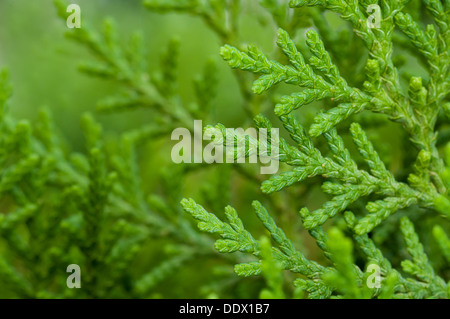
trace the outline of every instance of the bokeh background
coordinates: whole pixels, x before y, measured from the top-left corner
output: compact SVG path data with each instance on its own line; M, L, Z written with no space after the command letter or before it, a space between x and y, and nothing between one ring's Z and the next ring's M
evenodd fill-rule
M0 66L9 69L14 93L9 105L11 114L17 118L35 120L40 108L45 107L52 111L57 130L65 140L71 152L87 152L79 118L86 112L92 112L97 120L103 125L105 134L113 136L152 122L152 116L145 110L138 109L118 114L103 114L95 112L96 104L106 96L114 94L121 86L113 82L87 76L77 70L81 62L92 60L92 56L81 46L68 40L64 35L68 29L57 13L52 0L0 0ZM243 100L232 72L219 56L220 40L200 19L186 14L176 13L163 14L151 12L143 7L141 0L72 0L82 8L82 26L86 24L94 30L101 30L104 18L112 18L124 43L134 31L142 31L148 57L149 69L158 68L161 54L171 39L176 38L181 40L178 75L179 93L183 100L190 101L194 99L193 80L202 70L208 59L215 60L218 70L219 86L213 107L214 117L228 127L246 127L252 122L242 109ZM191 260L155 288L150 297L180 298L185 297L257 297L264 284L261 279L251 278L240 284L233 272L233 261L208 259ZM140 164L147 193L158 192L162 174L173 165L170 158L170 151L174 143L167 137L145 145L151 156L143 156ZM256 2L247 7L241 37L242 43L256 43L264 49L272 50L276 29L271 25L261 25L260 15L268 16ZM251 201L261 196L256 183L246 182L235 175L232 183L230 204L238 209L242 208L244 222L258 234L263 234L261 226L251 211ZM146 249L129 272L138 275L158 265L166 259L164 251L172 242L163 238L158 241L148 241ZM212 168L205 172L191 176L189 180L178 181L185 197L201 198L205 182L214 179L216 172ZM213 288L216 283L224 287L215 293ZM296 216L285 216L290 225L289 219L295 220ZM296 222L294 229L300 228Z

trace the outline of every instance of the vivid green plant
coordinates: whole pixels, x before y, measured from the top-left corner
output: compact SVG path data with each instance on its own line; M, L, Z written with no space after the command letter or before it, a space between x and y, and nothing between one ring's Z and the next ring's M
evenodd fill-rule
M281 173L265 178L255 165L230 164L178 164L157 162L158 155L171 153L167 145L174 128L193 129L194 119L212 125L223 120L216 116L217 95L233 90L220 84L226 76L215 59L202 61L204 68L193 74L191 99L182 94L188 85L178 80L182 40L166 39L165 50L147 44L145 32L138 32L122 41L113 19L106 19L100 32L83 20L83 28L67 30L66 37L85 49L92 60L79 66L82 73L114 84L118 90L98 103L95 114L85 113L81 119L86 148L75 152L53 122L50 110L42 109L36 122L17 120L7 111L11 90L6 70L0 76L1 181L0 250L0 298L146 298L172 296L292 298L449 298L450 230L450 141L450 70L450 3L445 0L378 1L326 0L303 1L268 0L252 1L240 0L145 0L142 7L156 13L188 14L202 21L221 46L220 55L231 70L245 115L239 122L245 126L252 120L257 128L283 127L278 145ZM97 121L106 114L125 116L138 108L146 112L147 124L127 131L110 132ZM65 271L68 264L79 264L82 270L82 289L67 289ZM253 216L236 212L247 209L249 196L254 196L253 211L266 230L251 224ZM381 11L380 26L371 26L369 5L378 5ZM63 23L68 15L66 2L58 0L54 4ZM162 52L157 67L150 63L148 50ZM379 267L379 286L372 287L372 266ZM161 285L174 276L177 287L164 290ZM195 267L203 267L201 275L190 281L185 272L195 273ZM249 20L258 22L259 32L249 32ZM264 49L246 44L267 39ZM195 230L195 222L200 230L214 235L218 240ZM257 146L250 135L243 138ZM397 146L402 156L393 154ZM226 125L214 125L222 131Z
M294 184L318 176L323 176L322 190L332 197L319 208L311 212L305 206L300 212L303 224L334 266L326 267L307 259L299 252L258 201L253 205L257 215L279 247L273 249L274 256L283 264L283 268L306 277L295 282L314 298L341 297L359 298L380 296L380 290L367 291L364 280L364 271L352 263L351 241L334 232L331 241L322 224L340 213L345 213L347 227L369 263L376 263L380 268L384 278L397 278L394 285L388 280L392 297L429 298L448 298L448 286L443 278L436 274L414 229L412 222L406 216L401 219L400 226L407 249L412 258L401 263L404 276L390 264L368 235L395 213L413 206L426 210L426 214L441 213L444 218L449 218L448 207L446 173L436 142L437 131L436 124L439 117L446 117L444 105L449 93L449 3L436 1L423 1L434 21L426 25L426 31L407 13L402 12L408 1L390 1L379 3L383 17L378 28L368 28L366 7L377 2L335 1L290 1L292 7L312 6L325 8L338 13L344 19L349 21L355 33L366 47L368 54L365 64L366 80L358 86L349 85L340 73L318 32L311 29L306 32L306 43L310 51L308 55L300 52L287 31L279 29L277 44L288 60L288 65L271 60L254 45L244 52L227 44L221 50L221 56L232 67L260 75L253 83L253 93L260 94L283 82L303 89L280 98L274 109L295 145L284 139L280 141L280 161L287 164L287 170L263 182L260 190L266 193L276 192ZM353 115L362 112L372 112L384 114L386 118L400 123L417 151L416 159L406 180L400 181L388 170L361 126L354 121L350 126L350 131L357 148L369 169L361 169L344 143L336 128ZM244 251L261 258L259 245L242 225L235 212L228 208L227 223L217 219L192 200L184 200L181 205L198 221L201 230L218 234L223 238L216 242L216 248L222 252ZM412 49L423 55L428 72L424 85L421 77L411 76L407 92L401 81L401 70L393 63L394 34L396 27L411 40ZM327 112L318 112L307 133L292 111L308 104L326 99L333 101ZM238 275L247 276L261 273L261 261L237 265L235 269ZM444 255L448 254L444 232L438 227L433 230ZM327 141L330 152L328 156L314 145L313 138L321 136ZM254 120L259 127L268 128L273 124L260 116ZM359 202L358 219L352 212L354 202Z

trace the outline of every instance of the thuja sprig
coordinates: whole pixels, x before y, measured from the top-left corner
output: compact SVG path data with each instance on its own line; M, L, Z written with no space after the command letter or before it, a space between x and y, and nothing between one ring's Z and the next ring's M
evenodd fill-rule
M201 206L197 204L191 199L183 199L182 204L184 210L190 213L198 222L198 226L200 230L219 235L222 239L216 241L215 246L218 251L227 253L239 251L251 254L258 258L261 254L260 245L244 227L235 210L228 206L225 211L228 222L223 222L214 215L208 212ZM283 268L293 272L302 274L310 278L314 278L320 275L326 269L313 261L307 260L301 253L296 250L293 244L286 236L282 229L277 226L266 210L259 202L255 201L252 206L257 216L269 232L277 246L272 249L275 258L282 264ZM240 264L235 266L235 270L238 275L245 276L255 275L261 273L261 262Z
M280 82L300 86L305 88L302 92L282 97L275 107L275 113L280 116L285 115L302 106L325 99L330 99L340 103L337 107L317 116L309 132L313 136L319 136L347 118L352 114L360 112L367 107L373 110L382 111L385 106L381 103L374 105L370 104L372 97L358 89L350 86L339 74L337 67L333 64L329 55L325 50L323 44L315 31L311 30L307 31L307 43L313 55L307 63L290 38L286 31L280 29L278 33L278 45L290 61L291 65L283 65L275 61L271 61L255 46L250 46L246 54L231 46L224 46L221 50L221 54L231 67L262 74L253 84L253 91L258 94L262 93Z
M282 98L276 109L279 115L316 100L331 98L336 99L340 105L323 114L319 114L314 125L309 129L312 135L319 135L349 116L364 109L387 114L393 119L402 123L409 134L411 141L431 154L430 172L433 181L442 193L444 190L441 178L442 162L437 151L433 129L441 105L440 101L448 94L447 82L448 72L447 62L448 58L448 32L441 21L441 33L437 36L441 41L428 44L424 42L423 46L433 57L430 72L430 81L426 90L426 103L422 102L421 107L413 109L413 97L408 98L401 87L397 69L394 65L391 57L393 48L392 39L395 15L405 23L400 26L410 26L409 22L403 21L401 13L403 2L397 2L384 6L380 3L383 19L380 29L367 27L367 18L364 12L365 4L361 8L355 2L337 1L292 1L291 5L296 7L304 5L313 6L323 6L341 14L343 18L351 22L355 31L365 42L371 56L367 63L369 78L365 85L365 89L359 92L345 86L345 81L339 79L336 83L324 82L324 78L320 76L320 69L328 71L324 74L336 80L336 75L326 51L316 33L310 30L307 35L307 43L313 54L310 62L305 65L303 59L284 32L280 31L278 44L289 59L292 66L283 66L276 62L270 61L254 47L250 47L248 54L227 46L222 49L222 54L232 67L263 74L254 84L254 89L258 94L280 81L305 87L304 91ZM442 20L442 7L436 4L428 4L436 16ZM436 61L443 64L436 76ZM316 56L322 57L320 61L321 65L317 65ZM295 70L295 66L301 66L300 72ZM430 31L429 39L433 38L433 32Z
M286 31L279 29L277 44L289 62L289 66L272 60L254 45L250 45L246 52L226 44L220 52L225 61L234 69L249 71L258 75L253 84L253 93L262 94L281 82L303 88L299 92L283 96L275 106L275 111L295 143L295 147L280 137L279 160L288 164L288 170L263 182L261 189L266 193L277 192L295 183L318 176L329 180L322 184L322 190L332 196L321 208L311 212L305 207L300 212L304 225L327 257L337 267L324 270L319 280L297 279L296 283L315 298L331 297L336 291L342 297L442 298L448 296L447 286L442 278L436 276L410 221L403 218L400 225L407 248L414 260L402 262L404 271L418 279L405 278L395 270L367 234L396 212L411 207L437 210L448 217L447 175L436 144L436 122L441 113L442 105L448 94L448 20L444 6L437 1L424 1L440 31L430 24L425 31L408 15L401 12L406 2L380 2L382 20L379 27L368 27L366 7L371 3L340 0L308 1L293 1L291 7L319 6L336 12L351 23L354 31L365 43L369 56L365 64L366 80L361 88L348 85L317 32L309 29L306 33L306 43L310 52L309 58L302 54ZM397 179L388 169L360 125L352 122L350 129L354 143L369 169L361 169L337 132L337 126L363 110L386 114L392 120L402 123L409 138L418 150L414 166L410 169L407 181ZM351 242L336 231L330 231L334 241L330 242L322 226L330 218L345 211L345 219L354 239L369 261L374 262L381 268L385 284L381 290L371 292L360 286L364 278L363 271L353 264ZM409 87L407 93L400 83L399 71L392 57L394 45L393 37L395 26L407 35L428 63L429 78L409 77ZM326 106L331 99L331 109L318 113L307 133L293 114L296 109L316 101L323 101ZM329 156L316 146L311 137L324 136L331 152ZM358 219L349 210L357 204L361 205L367 197L372 198L363 205L368 213ZM442 230L436 227L435 236L445 255L447 241ZM270 122L255 119L258 127L270 127ZM313 20L319 21L316 10ZM255 269L258 264L252 264L250 269Z
M401 1L377 2L381 9L382 17L379 28L368 28L366 12L367 3L359 4L353 1L291 1L291 6L296 7L305 6L321 6L340 14L343 19L350 21L355 32L365 43L370 55L379 65L380 84L378 97L388 108L386 113L396 120L402 123L409 134L411 141L420 148L430 152L432 158L430 166L434 182L442 193L444 191L441 178L442 163L435 145L435 136L433 128L443 100L448 93L449 59L449 47L448 16L445 12L445 6L438 1L424 1L425 5L433 17L439 29L439 33L432 24L428 25L426 31L421 30L420 26L412 20L411 16L402 12L406 2ZM421 110L412 107L412 104L401 87L398 68L393 63L392 54L394 46L393 37L395 26L399 27L411 40L413 44L424 55L429 65L429 81L427 87L427 101L421 105Z
M439 294L434 297L445 297L447 286L444 280L436 275L430 263L422 245L419 240L418 236L415 231L413 224L405 217L401 219L400 228L403 234L408 252L411 256L413 260L406 260L401 263L402 267L405 272L412 275L429 284L428 288L432 293Z
M321 151L314 146L313 142L293 115L281 116L281 120L294 141L298 143L296 147L291 145L281 138L279 145L279 160L288 164L292 169L271 177L262 183L261 190L266 193L273 193L298 182L318 176L331 180L324 183L322 187L323 191L333 196L332 200L328 201L319 209L312 212L305 211L304 226L308 229L312 229L324 223L330 218L343 211L358 199L374 194L384 197L384 200L370 201L365 206L370 213L361 219L356 227L357 233L362 234L369 232L392 214L401 209L414 205L426 207L432 206L436 194L434 190L425 188L420 191L414 189L404 183L397 182L393 176L386 168L369 140L359 124L353 123L350 130L356 145L371 171L360 170L334 128L324 134L331 152L331 156L324 156ZM265 125L269 128L268 120L260 116L255 121L260 125ZM240 139L249 140L247 147L251 147L252 136L245 135ZM250 157L250 148L245 150L235 150Z
M412 298L417 299L429 297L434 298L443 298L448 297L448 292L445 284L441 278L437 276L431 276L434 282L433 286L427 281L418 280L413 278L405 278L399 271L395 269L381 251L367 234L360 235L355 232L356 218L352 212L348 211L345 214L345 220L349 229L351 230L353 237L359 248L367 259L369 264L379 265L383 278L381 291L376 292L379 298ZM408 249L412 249L412 254L419 256L422 261L427 261L421 266L426 266L430 274L434 274L433 268L428 264L426 255L424 254L423 249L414 231L412 223L406 218L402 218L401 226L404 239L407 244ZM403 261L401 265L411 266L411 261Z
M369 75L368 92L349 87L339 74L337 68L332 62L317 33L311 30L307 32L307 43L310 48L312 55L307 63L285 31L279 30L277 43L290 62L288 66L270 60L254 46L250 46L247 53L242 52L235 48L228 46L222 47L221 54L231 67L262 74L253 84L253 91L258 94L281 82L297 85L305 88L302 92L283 97L274 109L279 116L289 114L292 110L314 101L329 98L342 103L328 111L317 115L309 130L310 136L317 136L325 133L353 114L366 109L389 114L394 118L399 118L397 113L406 112L402 115L411 126L411 140L419 145L422 150L417 162L422 162L422 166L417 166L419 172L428 176L419 188L423 191L425 187L432 197L426 200L425 206L429 206L437 194L434 189L435 185L440 192L445 189L441 179L442 169L441 160L434 145L434 139L432 129L436 120L439 107L428 101L429 97L427 91L422 85L421 78L412 78L410 86L410 100L400 99L400 111L394 104L393 94L382 88L382 82L378 82L377 78L383 75L379 72L381 60L368 60L367 69ZM373 203L367 207L370 212L377 212L378 218L373 213L366 222L377 224L391 212L416 203L414 196L408 195L405 199L391 198ZM282 177L291 184L297 179L302 180L314 169L315 175L324 173L317 165L310 168L310 172L298 171L287 173ZM341 13L349 11L350 16L344 16L356 24L355 17L362 15L358 8L353 5L347 8L335 9L342 6L345 2L325 3ZM376 30L371 30L361 26L362 22L358 20L359 31L371 36L369 40L374 42L377 38ZM375 163L372 159L368 158L369 165L385 166L381 162ZM278 178L279 190L283 187L283 178ZM423 158L430 157L428 164L424 163ZM374 84L379 89L370 91ZM321 3L305 3L300 4L316 5ZM359 147L363 154L368 155L366 151ZM376 176L377 168L371 167ZM439 174L435 171L432 167L438 168ZM353 194L360 197L354 193L347 193L347 197ZM423 109L432 107L430 111ZM325 162L320 164L326 168ZM412 183L413 187L420 185ZM355 199L347 198L350 202ZM410 109L415 105L415 110ZM401 95L395 94L397 98Z
M416 276L420 279L404 278L397 270L393 269L390 263L367 235L359 235L354 232L354 238L359 248L364 251L365 257L368 265L372 264L381 268L380 289L370 289L366 284L369 275L353 263L353 245L350 239L346 238L336 227L326 234L319 225L309 232L316 239L317 243L334 265L330 267L325 267L305 258L301 253L296 250L292 243L269 215L259 202L254 202L253 207L257 216L270 234L273 241L276 245L271 249L272 256L266 256L267 253L245 228L242 222L233 208L227 207L225 211L227 222L222 221L199 205L191 199L183 199L182 204L183 208L197 220L199 229L220 236L215 245L216 249L223 253L244 252L252 255L259 260L253 262L237 264L234 271L241 276L259 275L264 269L265 258L272 259L281 265L282 269L303 275L307 279L299 278L295 280L294 285L307 293L309 298L415 298L443 298L447 296L447 286L441 278L435 275L434 271L431 267L410 221L402 218L402 230L408 250L413 258L413 262L405 260L402 264L406 273ZM346 212L346 221L349 227L353 232L356 220L352 212Z

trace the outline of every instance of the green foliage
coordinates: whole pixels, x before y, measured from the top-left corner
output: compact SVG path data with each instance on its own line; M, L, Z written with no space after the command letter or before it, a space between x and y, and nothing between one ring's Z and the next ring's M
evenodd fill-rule
M49 112L44 110L40 114L39 121L32 127L28 121L17 122L8 114L6 100L2 101L2 161L6 167L2 175L2 197L6 203L7 211L0 216L2 241L8 244L6 253L2 254L0 279L2 283L2 295L31 298L42 297L87 297L94 298L136 296L136 290L145 294L149 286L149 277L157 275L155 269L132 281L124 270L130 266L146 240L158 231L167 231L181 235L169 221L148 214L149 209L141 197L140 190L132 186L139 181L130 164L133 157L134 142L126 134L116 147L122 147L122 153L108 154L103 142L101 126L88 114L83 117L82 122L88 151L86 155L66 152L54 131ZM65 288L65 268L74 263L81 266L86 289L80 291ZM5 71L2 72L2 96L9 96ZM114 282L129 282L129 286L123 285L116 286ZM107 158L113 158L112 163L107 163ZM48 273L56 273L48 278Z
M106 19L100 32L83 20L83 28L67 30L66 37L85 49L92 61L79 65L80 73L114 84L114 93L99 102L95 114L85 113L79 122L84 135L84 149L76 151L60 133L49 109L42 109L36 121L16 120L7 109L12 92L6 71L0 72L0 162L4 165L0 175L0 297L19 298L142 298L163 297L169 293L160 286L170 286L174 297L217 296L276 298L449 298L450 232L450 128L449 124L450 62L449 2L434 0L423 0L427 13L421 12L417 1L280 0L245 1L145 0L142 6L156 13L188 14L202 21L222 46L219 54L232 69L234 87L222 83L227 76L212 58L190 76L191 93L179 78L184 39L164 39L166 48L148 47L143 33L135 33L123 41L112 19ZM192 132L194 120L200 119L209 124L217 123L216 102L219 95L240 94L246 117L239 122L246 125L251 119L259 129L284 128L284 132L264 142L248 135L233 133L232 140L247 146L234 149L234 159L251 157L250 149L265 150L265 157L278 146L281 172L264 180L254 166L162 163L170 151L164 145L175 128L184 127ZM125 116L140 107L148 123L122 131L110 131L107 114ZM66 288L67 265L78 264L82 270L82 289ZM267 44L243 46L258 35L250 21L256 22L264 38L278 28L272 54ZM379 27L369 27L368 4L379 4L382 16ZM236 213L246 209L250 197L258 198L252 205L255 216L264 227L264 235L252 222L252 216ZM63 22L67 19L66 2L55 0L55 6ZM206 127L226 133L224 123ZM153 52L160 52L158 63L149 63ZM193 273L202 273L198 283L189 276ZM315 244L303 241L307 232ZM251 275L261 278L249 285ZM338 23L329 10L343 19ZM209 213L220 211L226 205L224 215ZM197 232L192 217L203 233ZM233 264L235 275L228 268Z
M449 207L447 195L448 175L436 144L437 120L442 115L441 108L449 93L450 75L448 66L450 45L447 9L438 1L424 1L436 23L427 25L426 32L408 13L401 13L406 3L391 1L378 4L384 17L379 28L370 28L367 23L366 3L342 1L290 1L291 7L320 6L340 14L343 19L350 22L356 35L361 38L369 54L365 64L366 80L356 86L349 85L340 72L319 33L311 29L306 32L306 44L310 51L308 55L300 51L288 32L279 28L277 44L290 64L285 64L272 60L254 45L249 45L246 52L229 45L222 46L220 53L231 68L255 73L259 76L253 83L252 91L256 94L261 94L282 83L299 87L301 91L282 96L273 109L295 144L280 138L280 161L286 163L287 170L264 181L260 189L265 193L277 192L318 175L325 180L321 189L332 197L319 208L311 212L303 207L300 212L303 224L335 267L330 269L309 261L293 247L266 212L261 216L261 208L256 208L257 214L280 248L281 254L275 249L272 254L282 263L284 269L303 275L307 279L296 279L296 286L301 287L313 298L325 298L333 296L348 298L388 297L439 298L447 297L447 285L442 277L436 275L411 222L403 216L400 225L407 249L413 259L401 262L403 272L418 279L404 279L376 247L368 235L395 213L414 207L417 215L417 208L438 212L448 218ZM349 130L367 169L360 166L336 129L361 112L383 113L391 120L401 123L409 139L418 151L415 164L411 166L407 180L401 180L389 171L360 124L352 122ZM394 33L395 26L411 40L413 47L423 55L428 71L427 85L418 77L411 76L408 92L402 87L399 68L393 63ZM335 228L326 233L322 227L330 219L346 211L347 226L368 260L381 267L385 285L381 290L370 290L364 283L364 271L354 264L352 241ZM299 107L323 100L331 105L329 109L316 115L307 133L294 114ZM442 228L434 228L433 233L446 257L447 238ZM329 155L317 147L313 138L323 136L329 147ZM183 202L184 209L198 219L198 205L194 211ZM357 206L365 208L358 219L348 209L354 210ZM294 256L295 267L288 263L284 254ZM254 274L250 271L241 271L241 265L237 274ZM257 264L253 263L248 268L254 269ZM266 127L273 125L264 120ZM209 227L203 223L200 228ZM255 119L257 125L262 121Z
M5 71L1 73L0 90L2 160L5 166L2 176L1 189L5 212L0 218L1 225L2 251L0 279L2 296L28 298L139 298L152 296L156 286L197 257L217 258L210 248L210 239L196 232L177 204L181 197L178 189L169 183L190 171L188 165L173 170L161 178L166 187L164 197L146 193L138 161L138 148L154 139L165 137L176 127L191 124L191 119L200 116L206 117L215 94L214 63L207 63L204 74L195 79L196 96L203 109L195 104L183 105L177 93L177 62L178 41L171 41L162 56L161 70L149 76L141 35L132 36L129 47L121 47L112 20L106 20L101 35L88 28L69 30L67 37L87 48L98 61L80 65L80 71L89 75L114 81L123 88L123 92L98 103L98 112L116 112L137 107L151 108L153 119L150 124L112 137L107 135L91 114L84 114L81 123L86 142L86 152L82 154L68 150L54 127L49 110L43 110L34 126L27 121L15 121L6 110L11 91ZM127 271L148 249L148 244L162 239L166 240L159 254L165 254L162 263L146 265L145 271L131 273ZM78 264L82 272L82 290L68 289L66 285L66 267L70 264ZM60 16L65 20L67 16L65 2L55 1Z

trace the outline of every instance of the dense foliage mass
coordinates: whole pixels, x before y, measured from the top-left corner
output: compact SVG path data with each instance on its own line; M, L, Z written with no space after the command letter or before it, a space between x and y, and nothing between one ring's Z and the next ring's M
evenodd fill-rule
M95 115L84 114L81 120L86 146L83 152L74 151L61 135L49 109L42 110L37 121L17 120L7 110L12 91L6 70L0 74L0 160L3 164L0 182L1 201L0 230L0 296L26 298L137 298L158 297L367 298L448 298L450 294L450 221L450 124L450 2L446 0L379 1L327 0L251 0L144 0L143 7L158 13L190 14L212 31L221 45L220 56L232 69L234 88L219 85L226 73L215 60L201 61L205 68L192 77L193 88L189 99L182 92L187 85L178 81L181 39L168 40L157 69L149 62L148 50L161 50L145 44L141 32L122 40L117 34L114 21L107 18L100 33L83 21L82 28L67 30L66 37L87 49L93 60L79 65L81 73L115 83L119 91L99 102ZM265 178L255 164L174 164L167 157L171 150L153 141L169 144L172 130L182 127L192 131L195 119L224 130L215 108L221 89L241 96L245 118L239 123L265 129L280 128L279 157L281 172ZM139 108L149 111L147 125L108 135L96 119L99 114L127 114ZM248 19L258 21L269 40L276 33L274 49L248 44ZM80 264L82 289L70 289L66 287L67 265ZM170 163L146 173L146 161L160 153ZM65 1L54 1L63 23L69 15ZM250 202L259 224L254 223L253 217L238 211L249 210ZM237 136L233 138L257 145L252 136ZM380 10L380 17L373 17L373 4ZM195 282L187 278L196 272Z

